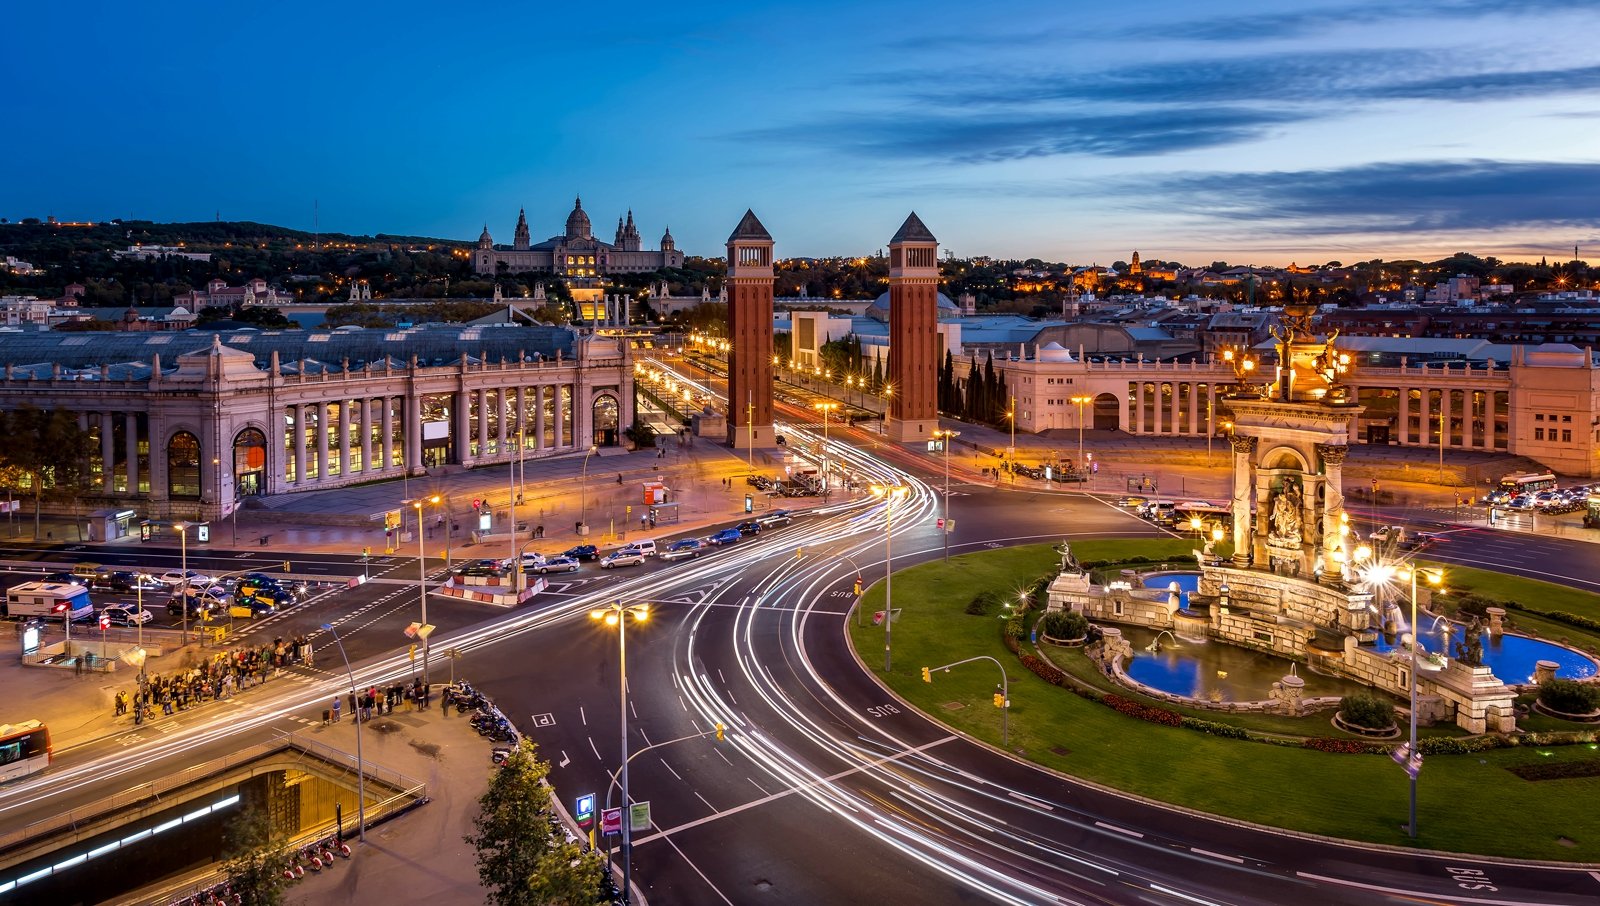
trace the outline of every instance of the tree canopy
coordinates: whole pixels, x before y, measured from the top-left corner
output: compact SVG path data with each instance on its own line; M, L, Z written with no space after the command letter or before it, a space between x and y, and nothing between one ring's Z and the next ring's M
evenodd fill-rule
M474 832L464 839L476 849L480 881L488 891L488 901L496 906L573 906L594 903L602 858L597 852L586 852L579 844L566 842L562 835L553 831L551 793L545 781L551 766L539 758L534 742L523 738L490 780L489 787L479 799L480 814L473 820Z

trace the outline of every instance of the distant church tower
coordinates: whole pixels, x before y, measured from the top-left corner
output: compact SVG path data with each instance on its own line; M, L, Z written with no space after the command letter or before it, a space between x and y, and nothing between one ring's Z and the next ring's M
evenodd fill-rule
M626 225L620 217L614 244L619 251L640 251L642 244L641 236L633 220L631 209L627 213Z
M493 246L493 241L486 224L485 224L478 240L477 246L479 250L492 250Z
M727 241L727 277L723 288L727 292L730 341L728 392L729 401L728 440L735 451L742 446L767 447L774 441L772 409L773 294L774 286L773 238L749 209Z
M519 209L519 217L515 229L513 245L514 250L523 251L528 250L531 245L530 235L524 209Z
M675 241L670 231L670 226L668 226L660 242L660 250L663 252L671 252L676 250Z
M1142 272L1142 268L1140 256L1137 250L1133 251L1129 267L1129 271L1130 275L1140 275Z
M891 439L901 443L926 442L937 428L937 376L941 363L937 322L938 273L936 239L913 211L889 243L889 318L890 322L889 379L893 389L886 427Z

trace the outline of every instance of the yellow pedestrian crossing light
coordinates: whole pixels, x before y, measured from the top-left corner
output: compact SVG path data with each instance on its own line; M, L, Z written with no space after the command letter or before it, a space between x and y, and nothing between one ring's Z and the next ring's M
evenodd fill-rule
M931 673L929 667L924 666L921 669L922 678L925 683L931 683Z
M995 693L993 697L994 705L997 708L1005 708L1005 697L1003 693Z
M719 722L716 726L716 737L718 741L723 741L725 736L725 726Z

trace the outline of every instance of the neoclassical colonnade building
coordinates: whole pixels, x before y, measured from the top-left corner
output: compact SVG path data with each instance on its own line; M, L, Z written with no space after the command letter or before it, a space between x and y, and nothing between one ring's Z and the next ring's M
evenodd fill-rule
M74 412L95 443L81 508L135 511L131 519L218 519L250 496L349 485L454 464L470 467L518 458L535 459L619 444L622 430L633 421L632 371L625 342L559 327L434 325L398 330L342 328L330 331L238 331L165 333L0 333L0 409L25 406Z

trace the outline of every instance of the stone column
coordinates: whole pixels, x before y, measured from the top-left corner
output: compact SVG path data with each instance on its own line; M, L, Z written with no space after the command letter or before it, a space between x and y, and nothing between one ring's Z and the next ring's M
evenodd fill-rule
M1134 434L1145 434L1145 391L1146 385L1142 378L1136 382L1137 390L1135 396L1136 405L1135 414Z
M316 451L318 467L317 472L319 482L326 482L330 476L328 456L329 448L329 404L325 401L314 404L318 418Z
M554 410L554 438L552 438L552 446L559 448L562 443L565 419L564 409L562 403L562 392L564 385L557 384L551 388L553 397L552 402Z
M1399 409L1398 428L1399 436L1395 439L1402 445L1408 445L1410 441L1409 429L1410 423L1410 388L1402 386L1399 390Z
M128 413L124 416L125 436L125 453L127 472L127 492L131 495L139 494L138 437L138 413Z
M386 396L381 399L380 426L381 435L379 441L382 458L380 469L387 470L393 467L393 413L394 397Z
M1163 432L1163 416L1162 383L1158 380L1152 384L1152 396L1151 407L1153 411L1153 422L1152 433L1160 436Z
M1425 386L1420 388L1419 401L1419 417L1418 421L1419 427L1418 446L1431 446L1431 425L1429 389Z
M497 412L499 451L500 456L504 456L511 451L508 447L508 431L510 419L507 402L509 394L508 389L503 386L497 389L495 407Z
M1343 565L1338 556L1341 547L1339 530L1344 509L1344 499L1342 491L1342 466L1349 449L1346 445L1317 444L1316 451L1323 464L1325 477L1324 509L1322 514L1323 536L1322 562L1325 576L1331 579L1341 576Z
M307 463L305 404L297 404L287 407L293 421L295 459L296 469L296 485L304 487L308 480Z
M465 390L460 390L452 395L452 407L450 420L451 442L457 463L469 462L470 435L470 416L471 394Z
M403 466L408 472L419 473L423 469L422 442L423 431L421 409L421 392L414 392L405 398L405 415L403 428L405 448L405 454Z
M363 397L359 404L359 430L362 472L366 474L376 471L372 457L373 451L372 434L374 401L370 398Z
M347 398L341 398L338 402L339 417L338 422L338 429L340 460L340 476L347 478L351 473L350 452L351 448L350 437L350 430L352 411L352 401Z
M536 441L536 448L542 452L546 447L546 434L544 413L547 388L543 386L536 386L534 390L534 399L535 403L534 414Z
M1452 391L1448 388L1442 388L1440 392L1439 419L1438 435L1435 439L1435 443L1442 441L1445 447L1451 447L1450 422L1452 411Z
M100 436L102 467L101 473L102 493L109 495L114 493L115 456L113 423L114 417L111 413L101 413L100 418Z
M519 458L524 454L527 429L526 388L520 386L516 388L515 405L516 423L517 429L516 434L517 454Z
M1240 567L1248 565L1253 547L1254 537L1250 508L1251 488L1251 462L1258 441L1254 436L1234 435L1229 438L1233 453L1233 481L1232 504L1233 537L1235 548L1234 563Z
M1191 382L1187 385L1189 389L1189 409L1188 416L1189 434L1196 436L1204 436L1205 431L1201 428L1198 383Z
M478 420L476 433L478 445L477 459L487 458L488 452L488 423L487 392L480 388L475 393L475 402Z

